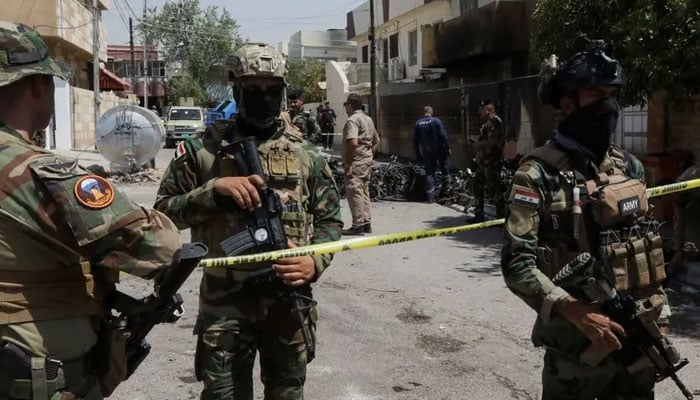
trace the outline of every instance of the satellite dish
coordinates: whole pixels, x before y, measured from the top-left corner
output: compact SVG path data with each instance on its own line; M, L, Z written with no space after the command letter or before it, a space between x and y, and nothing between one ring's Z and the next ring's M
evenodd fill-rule
M138 170L156 156L162 145L162 141L165 135L165 129L159 116L150 110L134 105L120 105L106 111L99 120L95 132L95 144L98 151L108 160L112 163L112 168L120 170L126 169L132 171Z

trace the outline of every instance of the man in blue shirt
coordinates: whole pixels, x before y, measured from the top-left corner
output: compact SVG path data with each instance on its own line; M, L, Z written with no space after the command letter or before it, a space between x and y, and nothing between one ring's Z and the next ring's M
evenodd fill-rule
M417 161L422 162L425 168L426 176L426 196L428 202L434 202L436 194L435 191L435 173L438 168L441 171L443 180L449 176L449 171L448 160L451 153L448 143L448 138L447 133L440 119L432 116L433 110L431 106L424 106L424 115L416 122L414 130L414 149Z

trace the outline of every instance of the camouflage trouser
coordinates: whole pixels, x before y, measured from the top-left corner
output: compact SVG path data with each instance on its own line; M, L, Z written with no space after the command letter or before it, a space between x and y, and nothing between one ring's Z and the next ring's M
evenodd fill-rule
M486 159L479 162L478 168L475 173L474 186L475 208L475 217L484 217L485 196L488 195L491 200L494 204L496 209L496 218L502 218L505 214L505 207L506 203L504 193L505 189L501 177L501 167L498 159Z
M83 359L64 361L62 368L64 381L59 383L61 391L56 391L57 387L57 381L48 381L46 386L48 393L47 400L60 400L63 398L69 398L77 400L103 400L101 390L96 376L91 374ZM31 379L12 380L0 370L0 400L33 400L32 385ZM62 397L63 391L81 395L76 397Z
M353 163L351 167L352 175L346 181L346 196L352 216L352 220L353 226L360 226L371 221L369 184L372 165L371 161L368 163Z
M654 400L653 390L655 382L655 376L654 371L651 367L629 374L623 366L609 358L595 368L588 367L568 359L550 350L547 350L542 375L542 381L543 387L542 400Z
M227 297L227 302L230 306L229 317L219 317L206 313L200 313L195 331L198 335L198 340L195 361L195 369L198 380L203 381L204 388L201 394L201 400L253 400L253 379L252 374L256 353L260 352L261 379L264 385L264 400L302 400L304 383L306 378L306 349L299 324L291 312L292 307L289 301L277 297L273 292L244 290L238 293L235 298ZM312 325L312 335L315 336L316 310L312 309L311 317Z

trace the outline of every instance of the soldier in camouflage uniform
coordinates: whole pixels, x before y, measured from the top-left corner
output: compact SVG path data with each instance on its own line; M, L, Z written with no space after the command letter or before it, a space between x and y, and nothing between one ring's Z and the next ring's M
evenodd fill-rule
M286 61L276 49L262 44L247 44L237 51L231 65L234 78L234 96L240 109L235 126L225 130L211 128L201 137L193 137L180 143L160 185L155 207L170 216L181 229L191 228L193 239L205 243L213 256L224 256L220 241L244 230L250 212L261 205L258 190L264 184L260 176L240 176L230 156L224 151L227 144L246 136L254 135L259 141L258 153L268 178L268 186L279 193L283 209L282 221L291 246L322 243L339 239L341 227L339 196L328 164L314 146L304 140L279 118L286 73ZM252 374L256 353L260 352L261 376L265 389L264 398L268 400L302 400L308 359L299 323L293 318L291 301L282 294L285 284L300 287L307 296L311 296L310 283L316 281L331 262L331 255L297 257L279 260L272 267L280 279L248 280L249 274L224 268L205 269L201 284L199 314L195 329L198 339L195 367L197 378L204 383L202 400L222 399L253 400ZM306 322L315 326L317 312L312 308Z
M304 110L304 103L303 94L299 92L294 92L287 95L291 105L289 113L293 124L303 133L303 138L315 144L321 137L321 129L315 114L308 111Z
M501 119L495 112L494 104L490 99L480 100L480 117L483 122L478 135L470 135L469 142L475 150L476 171L474 182L475 209L473 218L469 218L468 223L484 222L484 210L485 196L488 195L495 205L497 218L502 218L505 211L505 205L504 188L501 181L501 167L504 138L504 128Z
M50 57L48 48L38 33L25 25L0 21L0 167L0 275L0 294L2 301L0 314L0 399L101 399L114 389L103 384L107 371L97 367L104 360L100 351L104 342L98 340L108 331L100 323L103 311L100 298L105 292L96 289L113 286L121 270L145 278L153 278L162 266L169 263L180 244L179 232L169 219L159 212L137 206L106 180L80 167L75 160L64 159L32 144L31 135L47 126L53 112L54 92L53 75L67 80L71 72ZM48 373L48 355L64 363L55 377ZM14 359L7 356L14 346L29 365L14 364Z
M505 226L506 238L502 251L501 268L508 287L539 314L532 334L533 343L546 349L542 374L543 400L652 399L656 373L646 359L634 368L620 361L615 350L620 348L624 329L601 312L600 304L591 303L578 292L557 286L551 278L579 253L587 252L602 265L606 279L621 293L628 293L638 300L649 300L662 333L670 311L661 285L664 275L660 236L637 237L632 220L642 213L641 208L631 209L633 213L622 217L617 225L607 225L595 216L593 205L598 190L605 190L605 180L631 183L636 179L639 195L646 204L643 167L632 155L610 144L609 140L616 126L620 107L616 99L618 87L623 84L622 68L598 48L577 54L559 67L553 59L543 76L540 95L543 102L561 109L564 118L552 140L528 154L514 176ZM574 207L579 192L583 210ZM609 236L608 231L620 236Z

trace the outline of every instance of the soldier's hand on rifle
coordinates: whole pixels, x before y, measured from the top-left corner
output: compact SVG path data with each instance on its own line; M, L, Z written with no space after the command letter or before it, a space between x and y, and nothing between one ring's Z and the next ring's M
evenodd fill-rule
M302 286L310 281L314 276L316 272L314 259L310 256L302 256L277 260L277 264L273 264L273 269L278 277L283 280L285 284L293 286ZM288 247L293 248L297 247L294 243L288 240Z
M262 202L259 195L258 190L264 186L264 181L259 175L252 175L247 177L228 177L218 178L214 184L214 188L220 195L233 198L236 203L242 208L246 210L253 211L257 208L261 207Z
M566 301L557 305L556 310L558 313L574 325L595 344L605 345L620 350L622 346L616 334L622 336L626 335L624 329L617 323L602 313L600 306L595 304L587 304L572 298Z

